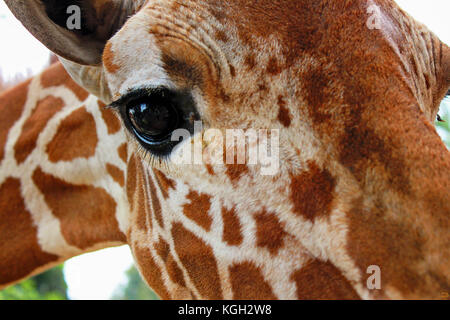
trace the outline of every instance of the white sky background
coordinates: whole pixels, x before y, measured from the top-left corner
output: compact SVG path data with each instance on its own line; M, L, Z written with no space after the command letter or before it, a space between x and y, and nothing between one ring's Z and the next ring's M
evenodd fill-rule
M65 275L69 288L69 298L74 299L109 299L119 284L125 281L124 271L130 267L133 261L128 247L115 248L103 250L95 253L88 254L69 260L65 265ZM17 73L25 74L30 71L34 74L41 70L48 60L48 51L24 29L9 11L3 1L0 1L0 41L1 45L0 52L0 70L5 79L13 78ZM402 7L418 20L424 23L446 43L450 46L450 0L396 0Z

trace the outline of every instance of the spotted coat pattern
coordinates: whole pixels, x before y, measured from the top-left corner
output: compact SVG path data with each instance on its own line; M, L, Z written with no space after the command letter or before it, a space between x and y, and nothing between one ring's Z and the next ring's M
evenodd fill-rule
M123 128L119 115L75 84L59 64L0 97L0 107L11 112L0 114L0 252L9 258L0 260L0 285L7 285L80 253L126 242L131 248L142 277L163 299L304 299L435 298L449 289L448 204L450 157L432 125L440 100L449 87L450 49L390 1L312 1L178 1L148 0L105 45L101 67L92 67L101 74L102 97L106 104L137 88L161 86L190 91L206 128L280 129L280 170L275 176L262 176L257 165L181 165L144 154L133 136ZM382 267L382 290L368 290L366 269L373 264ZM368 4L378 5L384 27L370 31L366 25ZM77 81L93 92L85 74L66 61L65 65ZM200 133L174 151L180 152L201 138Z

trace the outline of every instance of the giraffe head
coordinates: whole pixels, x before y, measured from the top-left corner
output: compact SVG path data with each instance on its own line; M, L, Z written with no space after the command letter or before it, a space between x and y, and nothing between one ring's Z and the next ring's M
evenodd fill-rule
M142 273L151 286L163 297L232 298L352 298L356 297L395 298L437 297L449 288L450 253L448 249L450 158L433 125L441 101L450 86L450 49L426 28L412 19L391 0L302 1L142 0L66 1L5 0L16 15L35 36L61 57L66 68L77 82L111 106L121 120L128 137L129 151L126 191L130 207L130 223L128 239ZM231 128L249 137L243 145L245 163L239 163L226 138ZM66 7L74 2L81 8L81 29L69 28ZM382 285L380 290L369 290L366 282L371 265L381 268ZM182 140L172 141L174 131L185 136ZM191 150L191 162L180 161ZM257 155L255 163L248 163L252 153ZM268 147L271 155L261 156Z

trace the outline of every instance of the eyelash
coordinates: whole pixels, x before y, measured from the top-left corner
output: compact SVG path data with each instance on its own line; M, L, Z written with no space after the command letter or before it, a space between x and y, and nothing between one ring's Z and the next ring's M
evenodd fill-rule
M167 156L158 156L152 153L138 142L137 143L137 152L140 157L146 165L150 168L156 167L160 168L164 168L165 166L166 170L170 169L169 165L170 163L168 154Z

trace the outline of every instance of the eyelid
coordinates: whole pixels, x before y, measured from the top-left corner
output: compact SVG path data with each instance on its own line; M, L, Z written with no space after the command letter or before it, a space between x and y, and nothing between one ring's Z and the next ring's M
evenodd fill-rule
M151 96L154 93L165 89L166 88L157 87L153 88L140 88L132 90L131 90L122 96L117 100L111 103L107 106L114 109L118 109L123 106L126 105L132 101Z

